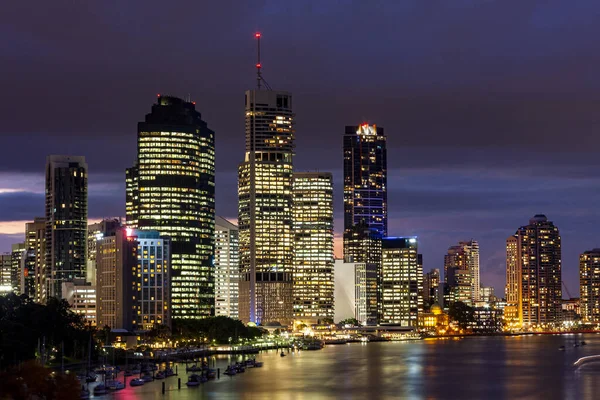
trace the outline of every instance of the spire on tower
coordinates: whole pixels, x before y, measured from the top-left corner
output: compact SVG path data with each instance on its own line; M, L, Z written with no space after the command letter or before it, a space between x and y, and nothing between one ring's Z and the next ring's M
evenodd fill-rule
M261 66L260 51L260 41L261 35L260 31L255 33L255 37L257 40L257 61L256 65L257 73L257 88L261 90L261 83L269 90L271 90L271 88L266 81L262 76L261 72L262 64Z

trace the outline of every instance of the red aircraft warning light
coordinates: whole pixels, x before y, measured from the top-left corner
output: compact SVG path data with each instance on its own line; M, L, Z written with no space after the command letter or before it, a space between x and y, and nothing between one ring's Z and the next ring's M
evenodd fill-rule
M260 32L256 32L255 34L255 38L260 38L261 37L261 33Z

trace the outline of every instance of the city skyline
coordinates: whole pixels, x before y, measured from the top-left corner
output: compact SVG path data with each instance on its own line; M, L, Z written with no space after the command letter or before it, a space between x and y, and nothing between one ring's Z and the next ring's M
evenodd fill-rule
M596 84L592 74L599 62L584 58L596 28L582 22L565 35L549 30L586 13L585 6L575 11L519 5L510 11L495 3L468 10L469 20L465 30L479 28L477 38L467 38L458 27L447 22L443 25L477 51L452 55L447 52L452 47L427 25L419 27L419 6L405 11L409 23L398 30L431 35L421 41L435 45L427 54L443 54L443 68L406 40L398 45L408 49L401 60L393 58L373 76L360 74L367 66L362 59L349 61L348 42L365 52L365 60L379 54L384 45L367 46L384 38L385 27L395 21L384 15L400 10L389 4L380 10L351 7L343 13L321 4L311 12L266 4L255 11L244 7L230 15L231 26L243 22L225 35L233 47L224 54L220 46L205 48L211 63L177 63L190 52L170 52L163 41L155 41L156 51L168 51L174 73L158 75L158 70L142 68L124 50L143 44L133 30L124 33L130 40L115 46L116 55L122 56L125 76L133 71L141 73L139 82L111 84L114 69L104 67L86 47L76 52L78 37L92 38L90 48L101 39L114 44L118 23L92 34L91 29L111 11L107 8L93 21L86 13L78 20L92 23L76 27L82 34L58 46L55 33L42 40L47 25L33 17L30 22L38 25L29 36L14 28L16 40L34 50L57 49L40 53L42 67L18 67L29 59L24 53L8 51L16 62L8 65L3 102L8 117L1 133L17 149L6 156L0 163L0 202L6 205L0 216L0 251L10 251L10 244L23 241L24 224L43 214L43 161L48 154L80 154L86 156L90 173L90 223L106 216L124 216L122 170L130 165L135 142L135 123L157 91L185 95L190 92L213 129L224 134L217 138L217 214L236 219L235 169L242 151L243 120L231 107L239 102L240 92L252 85L254 44L250 37L259 25L265 37L264 65L270 84L294 92L298 116L297 170L328 170L334 174L337 243L341 230L341 153L328 151L340 142L339 130L346 125L366 121L386 127L389 145L397 157L389 157L389 231L401 235L418 235L425 269L441 268L446 247L461 240L477 239L481 247L481 283L502 293L505 271L504 239L529 217L541 212L560 226L563 239L563 277L573 295L578 291L578 254L599 246L592 233L600 218L594 207L600 198L596 161L584 155L598 140L591 134L595 113L590 92ZM505 40L497 36L498 24L484 24L487 20L515 13L531 16L513 24L515 34L528 35L531 40L508 51ZM355 15L367 15L382 22L368 39L361 39L362 31L343 33L323 22L333 14L350 24ZM326 58L313 46L314 36L303 37L301 26L310 16L317 19L314 26L335 43L346 44ZM273 21L272 15L295 14L291 27L298 51L292 52L278 35L288 24ZM215 76L211 69L235 64L217 93L206 76ZM42 105L39 118L24 118L21 99L33 98ZM506 55L532 53L544 63L524 56L519 74L513 73ZM31 74L51 82L34 88L23 83ZM72 118L55 118L65 102L73 106ZM80 64L68 62L75 53L88 72L84 76L73 73ZM466 10L459 6L440 5L454 18ZM566 64L562 56L578 52L581 64ZM349 67L334 75L328 61ZM546 35L531 34L543 19ZM55 66L58 59L63 70L72 76L66 78ZM456 161L451 149L468 156ZM387 78L388 89L374 90ZM400 66L403 72L394 77L390 72ZM331 112L317 115L326 103ZM103 162L108 151L114 163ZM95 98L93 105L78 99ZM84 10L76 7L72 11L76 16ZM427 73L417 73L420 65Z

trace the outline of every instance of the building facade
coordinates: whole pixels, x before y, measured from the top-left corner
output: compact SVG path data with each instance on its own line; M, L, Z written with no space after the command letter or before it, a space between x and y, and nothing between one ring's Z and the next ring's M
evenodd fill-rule
M12 253L8 252L6 253L0 254L0 294L8 293L13 291L12 283L11 279L12 267Z
M239 234L238 227L224 218L217 215L215 222L215 315L239 319Z
M62 298L66 300L71 307L71 310L83 317L85 324L92 326L97 326L96 307L96 302L97 296L96 291L96 287L90 283L82 280L77 280L70 282L63 282L62 287Z
M162 236L157 231L137 230L122 228L117 230L113 236L105 236L97 238L96 253L97 280L96 291L97 324L102 327L107 326L113 329L125 329L131 331L149 331L156 325L164 325L171 326L171 268L170 239Z
M96 285L96 257L98 240L106 236L114 236L118 230L122 229L122 221L118 218L114 218L110 219L104 219L98 222L88 225L87 248L87 268L86 281L90 283L94 286Z
M27 259L27 247L25 242L21 243L11 244L11 256L12 260L11 273L11 284L13 293L18 294L22 294L22 286L24 286L25 271L26 267Z
M22 275L22 281L21 292L34 301L40 303L44 303L46 293L43 289L45 286L45 254L46 220L42 217L36 217L33 222L26 223L25 232L25 240L27 251L25 266Z
M419 319L419 314L423 312L423 272L418 260L418 249L417 238L388 238L382 239L382 277L381 281L382 295L380 323L417 327Z
M294 173L293 188L293 207L294 257L294 319L306 322L317 322L327 319L334 319L334 270L333 181L331 173L317 172Z
M440 269L431 269L431 271L424 274L423 281L423 300L424 308L428 309L435 304L440 305L440 289L439 291L441 280L440 273Z
M84 157L51 155L47 157L46 170L46 221L45 281L46 298L62 296L62 283L85 278L87 258L87 231L88 189L87 166Z
M138 123L137 158L136 165L126 171L126 218L128 227L140 230L153 230L171 238L172 252L172 296L173 318L200 318L214 315L214 251L215 141L214 132L210 130L193 103L175 97L159 95L156 103L143 122Z
M374 125L362 124L358 126L346 126L343 144L344 152L344 231L348 230L358 223L363 222L370 228L375 230L382 236L387 236L387 164L386 141L383 128Z
M239 250L241 275L240 280L239 307L240 318L244 323L251 322L264 325L275 322L288 326L293 320L293 254L294 236L292 231L293 211L292 181L293 177L294 134L294 117L291 93L279 91L250 90L245 92L245 113L246 147L245 157L238 169L238 222L240 246Z
M517 326L554 325L560 323L561 319L562 294L561 251L561 239L558 228L544 215L536 215L529 221L529 225L520 227L513 236L507 239L507 307L512 307L510 319L517 321ZM514 282L515 277L520 283L515 287ZM515 309L518 314L513 316ZM516 297L516 305L513 303Z
M580 296L579 304L582 321L588 323L600 323L600 249L595 249L587 251L580 255L579 260Z
M478 302L480 297L479 258L479 246L477 241L472 240L470 241L464 241L455 246L451 246L444 258L444 297L445 307L455 302L462 302L473 307Z
M366 325L376 325L379 321L381 317L381 277L382 273L381 256L382 236L377 230L368 228L365 222L360 222L344 232L343 243L345 258L345 262L363 265L364 273L360 274L360 281L356 285L362 289L364 281L364 293L357 293L357 298L361 297L365 297L364 314L365 318L358 321ZM361 318L363 314L361 310Z

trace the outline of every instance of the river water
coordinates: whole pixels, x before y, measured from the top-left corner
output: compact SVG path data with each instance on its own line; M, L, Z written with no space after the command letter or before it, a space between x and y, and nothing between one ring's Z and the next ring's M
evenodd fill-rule
M261 399L294 400L347 399L467 399L600 399L600 362L590 363L577 368L572 365L580 357L600 354L600 335L530 335L511 337L477 337L454 339L338 345L326 346L323 350L295 352L281 358L275 351L261 353L255 358L264 362L264 367L247 369L245 373L230 377L221 374L220 379L208 382L196 388L186 388L185 365L179 365L182 388L177 390L177 377L166 378L166 395L161 394L161 380L138 387L130 387L111 395L99 397L103 399ZM236 356L220 356L212 360L223 372L228 362L235 360ZM575 348L574 343L586 340L587 345ZM565 351L558 351L560 345L567 347Z

